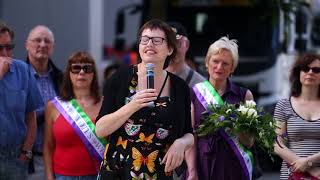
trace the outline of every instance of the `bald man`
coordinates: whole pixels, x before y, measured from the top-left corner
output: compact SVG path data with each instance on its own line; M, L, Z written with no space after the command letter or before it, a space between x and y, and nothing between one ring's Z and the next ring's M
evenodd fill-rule
M29 34L25 43L25 47L28 53L27 58L27 62L29 65L32 73L37 81L37 85L44 103L46 103L58 95L59 91L59 82L61 82L63 74L54 64L50 58L53 52L54 48L54 36L51 30L46 26L42 25L38 25L31 30ZM42 107L36 110L38 130L37 131L36 141L33 148L33 160L30 164L30 172L29 179L45 179L44 169L43 154L43 149L44 123L44 105Z

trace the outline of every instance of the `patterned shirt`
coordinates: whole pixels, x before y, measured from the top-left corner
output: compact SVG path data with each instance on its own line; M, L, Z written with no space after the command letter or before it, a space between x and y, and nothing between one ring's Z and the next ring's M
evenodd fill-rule
M30 64L29 66L31 72L34 76L36 80L38 89L39 89L44 105L49 101L51 100L57 95L54 89L53 81L51 76L50 75L51 70L52 72L52 68L49 64L49 71L44 74L39 74L35 71L34 67ZM36 110L37 116L37 123L38 127L37 128L37 132L36 141L34 145L34 151L38 152L42 152L43 143L44 131L44 107L46 106L41 106Z
M320 120L310 121L306 120L301 117L295 112L289 99L283 99L278 102L275 108L274 118L280 121L285 123L287 127L287 132L288 138L287 147L289 148L300 157L306 157L320 152ZM288 172L287 163L283 161L281 171L280 179L288 179Z

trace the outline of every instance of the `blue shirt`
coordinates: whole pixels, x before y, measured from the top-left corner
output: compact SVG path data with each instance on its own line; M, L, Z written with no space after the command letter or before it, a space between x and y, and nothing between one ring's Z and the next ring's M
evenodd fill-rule
M25 62L18 60L13 60L8 71L0 81L0 148L20 148L23 143L26 136L27 127L26 124L26 113L35 111L38 107L43 106L43 102L40 95L36 82L29 69L27 64Z
M37 84L37 86L40 92L42 99L45 104L56 96L56 94L53 83L52 77L50 76L52 69L52 68L49 64L49 69L47 73L41 75L36 72L34 68L30 63L29 65L31 72L31 74L35 77ZM43 147L44 131L44 106L40 106L36 111L37 117L37 134L36 139L33 150L36 152L42 152Z

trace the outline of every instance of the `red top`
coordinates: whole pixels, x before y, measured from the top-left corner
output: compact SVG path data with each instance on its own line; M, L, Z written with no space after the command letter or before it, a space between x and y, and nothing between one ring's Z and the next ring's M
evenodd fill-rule
M80 138L72 127L62 115L60 114L56 120L53 126L53 134L55 142L55 148L53 152L53 165L54 173L70 176L95 175L97 174L98 170L98 163L89 153Z

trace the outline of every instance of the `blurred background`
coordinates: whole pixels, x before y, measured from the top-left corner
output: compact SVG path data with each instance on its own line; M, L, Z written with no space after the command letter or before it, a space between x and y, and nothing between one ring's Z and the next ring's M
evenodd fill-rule
M98 63L100 82L103 82L103 70L112 63L132 64L137 62L136 42L138 29L143 23L152 18L157 18L167 21L178 21L186 27L190 41L190 48L187 56L189 65L205 76L204 57L209 45L222 36L238 40L240 58L238 67L232 78L236 82L251 89L258 104L272 113L275 104L278 100L289 96L289 85L288 78L290 67L299 55L307 51L312 51L320 54L320 0L90 0L57 0L53 1L47 0L30 0L26 1L14 0L0 0L0 18L13 28L16 34L14 41L16 48L13 53L15 58L24 60L26 56L24 44L28 34L32 27L41 24L48 26L53 32L55 37L55 49L52 59L60 69L64 69L68 57L73 51L85 50L91 53ZM273 162L261 152L262 162L262 168L269 172L279 172L280 161L276 156Z

